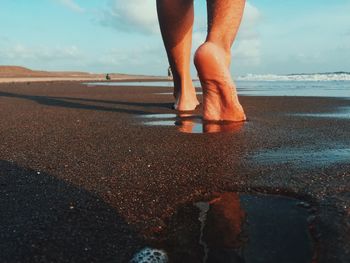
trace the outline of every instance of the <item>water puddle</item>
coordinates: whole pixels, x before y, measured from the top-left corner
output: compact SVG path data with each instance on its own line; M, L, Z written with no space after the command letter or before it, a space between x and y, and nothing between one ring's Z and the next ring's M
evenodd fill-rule
M150 248L146 247L136 254L134 256L130 262L131 263L167 263L169 260L167 255L166 252L162 251L162 250Z
M350 107L342 107L337 110L339 111L332 112L314 113L308 113L292 114L295 116L307 117L320 118L327 118L346 119L350 119Z
M300 168L309 168L322 167L332 165L339 163L349 162L350 158L350 148L339 148L337 149L316 150L300 149L285 149L271 150L260 152L252 156L253 161L261 165L265 165L270 166L274 164L287 164L292 167L294 166Z
M243 128L244 122L233 123L231 122L225 122L221 123L215 122L211 123L207 122L203 122L202 118L200 116L191 114L183 113L177 114L151 114L138 116L144 120L142 125L150 126L154 126L175 127L179 131L185 133L192 133L196 134L207 133L232 132L238 132Z
M154 94L158 95L169 95L173 96L173 92L161 92L157 93ZM201 91L196 91L196 95L203 95L203 92Z
M249 81L239 80L241 81L236 81L238 94L246 96L288 96L333 97L350 98L350 93L349 89L350 83L349 81L327 81L323 82L315 81ZM174 85L171 80L166 80L160 81L125 81L93 82L83 83L89 87L100 86L121 86L128 87L126 86L155 87L165 87L172 88ZM194 87L201 87L199 80L193 80ZM165 95L173 95L169 92L162 92L156 94Z
M295 199L280 196L262 195L253 195L234 193L217 194L214 199L182 207L170 221L166 233L166 238L154 246L166 255L167 262L191 262L212 263L217 262L222 263L226 262L267 263L275 262L292 263L308 263L313 262L316 248L311 233L313 215L310 205Z
M145 114L147 115L142 115L142 118L149 119L173 119L177 118L177 114Z

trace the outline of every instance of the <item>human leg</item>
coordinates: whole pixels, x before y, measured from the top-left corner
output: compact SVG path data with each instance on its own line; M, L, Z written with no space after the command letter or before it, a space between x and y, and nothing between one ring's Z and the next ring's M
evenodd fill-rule
M222 121L244 121L246 117L237 96L236 88L231 76L229 68L231 61L231 47L239 28L244 10L245 0L207 0L208 14L208 35L205 43L198 48L195 55L195 63L203 89L203 116L204 120Z
M158 17L164 43L167 53L169 62L173 73L174 85L175 109L182 111L191 110L195 109L199 103L196 97L195 89L194 89L190 73L190 62L192 39L192 34L194 15L193 4L193 0L157 0L157 5Z

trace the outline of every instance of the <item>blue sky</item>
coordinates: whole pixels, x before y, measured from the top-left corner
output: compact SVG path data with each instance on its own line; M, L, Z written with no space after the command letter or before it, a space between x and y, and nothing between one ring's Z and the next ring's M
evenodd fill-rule
M59 70L79 70L93 72L114 72L161 75L166 74L167 62L158 27L155 9L155 0L12 0L2 0L0 12L0 65L20 65L36 69ZM274 74L335 71L350 71L350 0L345 0L303 0L249 0L247 4L242 27L233 48L232 74L241 75L249 73L262 74L270 73ZM196 20L193 44L194 49L204 40L206 25L205 0L195 0Z

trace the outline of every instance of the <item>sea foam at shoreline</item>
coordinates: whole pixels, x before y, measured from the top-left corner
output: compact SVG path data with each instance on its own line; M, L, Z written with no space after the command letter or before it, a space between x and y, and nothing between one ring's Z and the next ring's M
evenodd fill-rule
M290 74L286 75L266 74L249 74L242 76L237 77L236 79L240 81L350 81L350 73L346 72L337 72L333 73L327 73L305 74Z

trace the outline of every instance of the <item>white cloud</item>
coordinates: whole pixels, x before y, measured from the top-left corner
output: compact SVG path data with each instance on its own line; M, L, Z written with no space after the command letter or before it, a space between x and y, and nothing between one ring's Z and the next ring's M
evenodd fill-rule
M83 52L77 47L73 45L71 46L60 46L58 45L54 47L42 45L27 45L19 43L14 43L12 42L0 44L0 63L6 65L16 65L28 67L33 69L52 70L80 70L84 69L91 70L85 66L90 59L87 54Z
M126 72L130 69L132 69L133 73L146 74L155 74L155 72L162 72L166 73L167 65L168 67L166 54L164 48L161 46L151 46L146 44L141 46L129 48L128 49L122 48L115 48L101 54L98 59L93 62L95 66L106 71L121 72Z
M156 0L109 0L109 9L104 11L102 15L101 23L105 25L110 26L119 30L131 32L151 33L155 33L159 32L159 28L158 24L156 8Z
M258 27L262 19L262 16L259 10L254 6L251 3L247 2L240 30L237 38L237 42L234 47L232 53L233 60L233 64L239 64L235 61L239 61L240 66L242 64L253 66L258 66L261 62L261 58L262 54L261 49L261 42L260 37L258 31Z
M8 37L4 36L1 36L0 34L0 47L1 49L1 45L6 44L8 44L10 41Z
M238 64L236 61L239 61L239 64L251 65L252 66L258 66L261 62L261 44L259 40L257 39L247 39L239 41L233 50L232 55L234 63L234 64Z
M16 44L9 47L1 47L0 52L0 57L2 60L25 61L41 61L48 60L52 61L63 60L70 60L68 59L74 60L78 58L82 55L78 48L76 46L60 47L59 46L52 48L41 46L31 47L20 44Z
M260 21L261 23L262 16L260 12L257 7L256 7L249 2L246 2L246 4L243 18L242 23L242 30L250 30L256 26Z
M66 7L76 12L83 12L84 10L83 8L76 3L75 4L74 0L56 0L60 3Z

